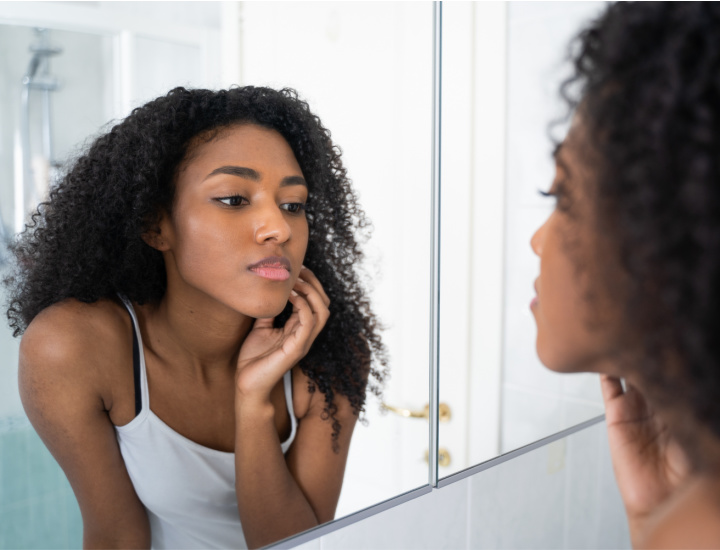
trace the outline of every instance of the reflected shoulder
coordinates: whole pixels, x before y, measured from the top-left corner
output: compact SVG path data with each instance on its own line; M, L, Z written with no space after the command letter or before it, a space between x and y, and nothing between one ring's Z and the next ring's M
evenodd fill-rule
M124 359L130 331L130 317L121 305L110 300L103 300L93 303L84 303L74 299L68 299L51 306L40 312L27 328L20 343L20 373L23 378L40 376L47 381L72 378L86 384L104 378L105 370L117 362L112 359Z

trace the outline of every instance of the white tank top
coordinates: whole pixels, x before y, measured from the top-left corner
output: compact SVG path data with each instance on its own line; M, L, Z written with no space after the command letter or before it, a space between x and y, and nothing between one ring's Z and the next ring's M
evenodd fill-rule
M139 351L141 411L130 423L116 428L118 443L130 478L139 498L146 508L150 523L153 549L204 549L219 548L228 549L247 548L239 518L235 486L235 468L234 453L220 451L203 446L177 433L152 412L150 406L147 377L141 337L137 318L130 302L122 298L132 318ZM289 371L284 377L285 396L291 423L291 435L282 445L283 454L287 451L296 436L297 422L292 405L292 379Z

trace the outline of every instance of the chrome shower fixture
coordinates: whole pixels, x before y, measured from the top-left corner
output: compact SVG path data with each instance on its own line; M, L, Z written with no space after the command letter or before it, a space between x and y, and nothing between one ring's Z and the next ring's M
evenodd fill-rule
M50 74L50 58L61 53L62 48L50 46L48 29L41 28L35 28L34 33L37 41L29 46L29 51L33 54L27 70L22 79L23 91L23 111L26 115L24 118L27 140L23 145L27 145L29 150L29 94L30 90L40 90L43 94L43 142L45 155L50 165L54 164L53 152L50 92L58 90L60 85L58 79Z
M62 53L63 49L50 44L50 30L43 28L34 28L34 42L29 46L29 51L32 55L26 71L22 78L20 124L20 144L22 151L22 177L18 179L15 188L15 231L22 230L27 213L37 205L46 195L59 164L55 161L52 126L51 93L60 89L60 81L50 73L50 59ZM40 119L41 127L42 145L34 150L31 135L31 92L41 93L41 114Z

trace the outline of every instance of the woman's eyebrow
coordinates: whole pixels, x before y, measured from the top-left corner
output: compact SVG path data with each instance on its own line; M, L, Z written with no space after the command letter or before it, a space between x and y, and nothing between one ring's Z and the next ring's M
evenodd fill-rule
M219 174L226 174L235 176L254 181L259 181L261 178L260 174L256 171L250 168L230 165L225 165L215 169L204 179L208 179L213 176Z
M307 184L304 178L299 176L288 176L283 178L280 183L280 187L297 185L301 185L307 187Z
M257 182L261 180L261 175L256 170L246 167L230 165L225 165L215 169L204 179L208 179L213 176L219 174L224 174L231 175ZM301 176L287 176L281 180L280 187L296 185L302 185L307 187L306 181Z

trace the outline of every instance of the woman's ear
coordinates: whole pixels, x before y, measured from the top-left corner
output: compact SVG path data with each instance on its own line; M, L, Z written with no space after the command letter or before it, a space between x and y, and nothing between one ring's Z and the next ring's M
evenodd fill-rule
M141 234L143 241L151 247L161 252L169 249L169 244L168 240L169 232L169 228L167 222L167 216L163 213L158 220L153 224L152 224L150 229Z
M151 247L159 251L163 251L167 250L167 246L159 230L159 228L155 228L146 232L141 235L142 240Z

